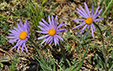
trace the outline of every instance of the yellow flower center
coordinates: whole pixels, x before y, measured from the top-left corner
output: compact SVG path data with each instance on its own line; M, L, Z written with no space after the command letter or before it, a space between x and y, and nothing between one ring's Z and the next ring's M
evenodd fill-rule
M89 17L85 20L86 24L90 25L93 21L92 17Z
M52 28L53 29L49 29L48 34L52 36L56 33L54 29Z
M19 38L23 40L27 37L27 32L24 31L20 33Z

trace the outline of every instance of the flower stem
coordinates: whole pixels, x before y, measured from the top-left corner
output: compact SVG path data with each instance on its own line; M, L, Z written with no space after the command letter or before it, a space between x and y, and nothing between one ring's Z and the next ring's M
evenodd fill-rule
M99 26L94 22L93 22L95 26L99 29L101 36L103 48L102 46L102 52L104 56L105 63L104 66L106 71L107 71L107 64L106 57L107 53L104 42L103 34Z
M63 58L64 62L66 66L67 68L68 66L68 64L66 60L65 52L63 48L63 45L62 44L60 45Z
M34 47L36 50L40 58L45 65L45 61L43 59L42 55L41 55L39 50L37 49L39 48L32 39L29 38L28 40L32 43L33 43Z

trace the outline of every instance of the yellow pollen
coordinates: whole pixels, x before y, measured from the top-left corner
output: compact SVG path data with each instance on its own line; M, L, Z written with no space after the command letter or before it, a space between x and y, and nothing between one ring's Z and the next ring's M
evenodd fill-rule
M85 20L86 24L90 25L93 21L92 17L89 17Z
M19 38L23 40L27 37L27 32L24 31L20 33Z
M53 29L49 29L48 34L52 36L56 33L54 29L52 28Z

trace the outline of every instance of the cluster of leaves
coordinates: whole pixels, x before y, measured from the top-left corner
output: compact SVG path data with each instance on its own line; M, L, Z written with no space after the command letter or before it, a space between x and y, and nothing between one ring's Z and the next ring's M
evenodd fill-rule
M16 53L13 57L14 61L13 59L11 66L9 68L10 71L15 71L17 68L16 67L18 56Z

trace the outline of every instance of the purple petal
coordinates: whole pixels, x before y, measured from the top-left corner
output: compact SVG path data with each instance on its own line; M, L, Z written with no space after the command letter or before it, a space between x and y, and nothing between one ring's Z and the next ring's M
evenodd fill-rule
M99 21L103 20L103 18L99 18L92 21L96 22L94 21Z
M80 34L82 35L82 34L84 30L87 26L86 24L82 29Z
M24 26L21 20L20 19L20 23L23 30L24 28Z
M47 31L37 31L35 32L46 34L49 32Z
M61 29L57 30L57 32L66 32L66 30L64 29Z
M80 31L81 33L81 30L76 33L77 35Z
M94 13L94 8L92 4L92 17Z
M22 45L21 50L22 53L23 51L23 46L25 45Z
M49 43L49 46L53 41L53 37L51 35L51 37L48 43Z
M98 11L100 7L101 6L98 6L95 12L94 16L96 16Z
M93 26L94 31L96 31L95 27L93 23L91 23L92 28Z
M18 52L20 48L20 46L19 44L17 51Z
M57 17L56 15L54 23L55 27L57 27Z
M15 37L19 36L19 33L8 33L8 35L15 36Z
M81 16L85 18L88 18L80 13L81 12L76 11L74 12L76 12Z
M89 25L88 27L84 38L85 39L89 29Z
M85 8L89 16L90 16L90 13L87 5L84 1Z
M42 36L36 39L38 39L38 40L48 37L50 35L44 35L46 36Z
M29 22L27 30L28 30L28 34L30 30L30 25L31 27L30 23L31 22Z
M42 21L48 26L50 25L42 18Z
M44 28L48 28L48 26L43 23L39 21L39 24L43 26Z
M27 20L25 20L24 26L24 30L28 32L27 28L28 28Z
M18 32L22 32L20 31L18 31L20 30L15 27L12 27Z
M58 32L56 33L62 35L62 33L60 32Z
M88 16L86 12L80 4L79 8L80 7L86 16L87 18Z
M56 37L63 41L63 38L57 35L56 36Z
M50 15L48 16L48 20L51 26L52 23L51 22Z
M60 25L56 28L59 29L60 27L65 25L66 24L61 24L65 21L62 21Z
M94 39L94 35L93 28L91 25L91 30L93 39Z
M46 46L46 43L50 43L48 42L52 37L53 36L49 36L46 40L47 40L45 43Z
M17 25L18 29L22 32L23 31L19 24L17 22Z
M79 9L77 7L77 9L80 13L86 17L88 17L86 14Z
M77 28L85 24L85 20L83 23L73 28L72 30Z
M20 47L23 43L23 41L20 41L20 44L18 46L17 53L19 51Z
M97 17L102 11L102 9L101 9L96 16L93 17L93 19L97 18Z
M7 36L7 38L16 38L18 37L12 36Z
M84 21L86 19L73 19L73 21Z
M16 44L12 49L12 50L18 46L20 44L21 40L18 40Z
M28 50L25 43L23 44L27 52L28 52Z
M41 43L41 45L46 41L47 41L46 37Z
M52 14L52 26L54 23L54 18Z
M14 38L16 39L9 40L9 43L16 42L16 40L20 39L18 38Z
M58 43L59 41L58 39L55 34L54 38L55 46L60 43Z
M21 34L20 33L14 30L9 30L11 33L19 35L17 34Z
M39 26L38 27L43 31L45 31L45 28L43 28Z

